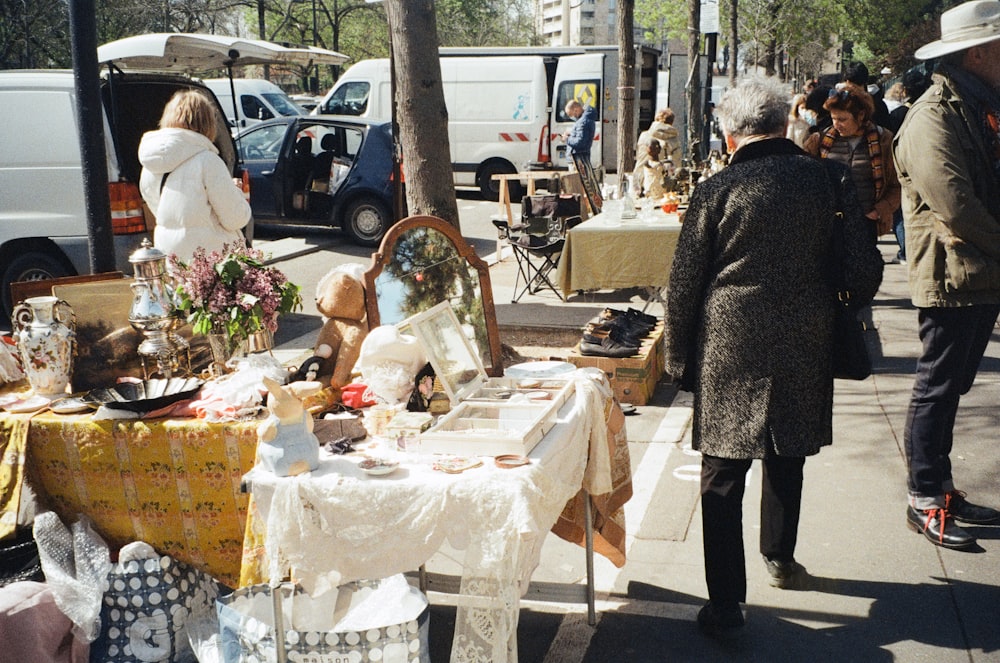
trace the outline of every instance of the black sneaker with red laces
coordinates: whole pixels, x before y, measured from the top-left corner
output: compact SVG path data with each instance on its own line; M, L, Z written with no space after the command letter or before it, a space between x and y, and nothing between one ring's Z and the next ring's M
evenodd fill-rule
M957 521L972 524L1000 524L1000 511L992 508L974 504L968 501L964 492L954 490L946 494L946 508L949 514Z
M976 543L976 539L965 530L955 524L953 518L945 508L919 509L909 506L907 510L907 526L915 532L921 533L933 544L950 549L967 549L973 547Z

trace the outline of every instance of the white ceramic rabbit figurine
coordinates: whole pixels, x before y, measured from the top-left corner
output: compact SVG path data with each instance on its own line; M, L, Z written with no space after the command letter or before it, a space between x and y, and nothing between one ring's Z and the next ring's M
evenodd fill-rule
M313 433L313 420L299 399L271 378L263 377L262 382L269 392L267 406L271 414L258 426L258 465L278 476L292 476L313 470L318 467L319 453L319 445L317 437Z

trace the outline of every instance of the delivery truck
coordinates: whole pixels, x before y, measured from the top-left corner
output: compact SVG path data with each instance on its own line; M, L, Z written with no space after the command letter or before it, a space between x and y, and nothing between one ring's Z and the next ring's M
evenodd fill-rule
M492 175L543 169L566 169L568 160L560 137L574 122L563 111L568 100L575 98L596 108L598 124L590 157L596 170L614 171L617 166L617 127L620 116L618 97L618 46L584 46L574 47L440 48L443 89L449 116L449 138L455 185L478 187L485 197L497 198L497 184ZM360 61L347 70L312 113L321 114L353 115L382 120L391 120L391 80L388 59ZM658 51L643 46L636 49L635 137L651 123L655 111Z

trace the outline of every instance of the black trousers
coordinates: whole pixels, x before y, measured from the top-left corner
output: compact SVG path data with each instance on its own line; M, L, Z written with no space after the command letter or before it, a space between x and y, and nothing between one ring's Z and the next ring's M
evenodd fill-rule
M701 497L705 570L709 599L714 603L746 602L746 572L743 539L742 506L747 472L752 464L752 459L729 459L702 455ZM760 553L771 560L791 561L794 557L800 511L804 457L784 457L770 454L763 459L760 543Z
M950 455L953 443L953 431L961 396L971 389L1000 311L1000 307L992 305L919 309L919 330L923 351L917 363L915 380L904 430L904 446L908 463L908 490L916 508L944 506L943 495L954 488Z

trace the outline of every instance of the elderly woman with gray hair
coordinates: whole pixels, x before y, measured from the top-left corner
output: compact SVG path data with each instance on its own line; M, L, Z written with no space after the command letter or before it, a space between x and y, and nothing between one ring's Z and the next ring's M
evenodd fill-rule
M695 187L680 236L669 280L666 317L666 369L682 389L694 392L693 447L702 453L701 498L705 568L709 600L697 617L700 630L712 636L733 635L743 626L746 579L742 525L742 503L746 475L754 458L762 461L760 548L772 585L781 588L800 586L807 576L795 555L805 457L832 443L833 374L831 361L835 300L832 270L842 267L848 287L859 305L871 301L881 281L883 259L866 235L866 223L848 173L841 165L812 159L785 137L789 107L785 90L768 80L749 80L726 93L717 108L732 157L728 167ZM844 265L831 264L832 227L843 223Z

